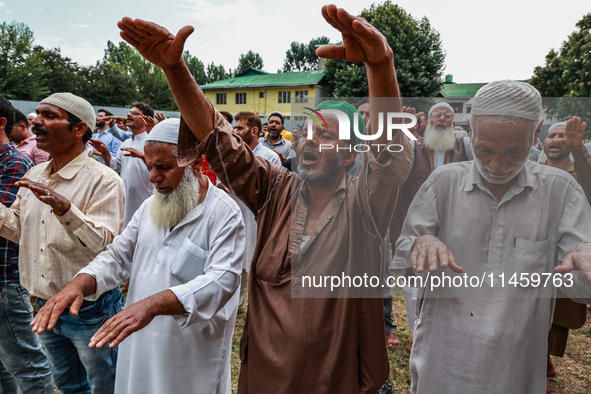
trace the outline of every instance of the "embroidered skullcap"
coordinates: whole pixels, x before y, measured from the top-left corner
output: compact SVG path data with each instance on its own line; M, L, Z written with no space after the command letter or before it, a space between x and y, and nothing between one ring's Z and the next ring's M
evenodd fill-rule
M454 113L452 106L445 102L439 102L437 103L431 107L428 113L428 117L429 119L432 113L435 109L440 107L444 107L450 110L453 115Z
M531 85L523 82L508 80L503 80L490 83L480 88L474 97L471 112L472 116L501 116L521 118L536 121L541 120L542 104L542 99L538 90Z
M93 107L89 102L81 97L68 93L55 93L39 102L42 104L50 104L62 109L70 113L78 118L83 122L92 130L94 130L96 123L96 115Z
M171 118L162 121L155 125L146 138L146 142L149 141L154 141L163 142L171 144L178 145L178 139L180 123L180 119L176 118Z

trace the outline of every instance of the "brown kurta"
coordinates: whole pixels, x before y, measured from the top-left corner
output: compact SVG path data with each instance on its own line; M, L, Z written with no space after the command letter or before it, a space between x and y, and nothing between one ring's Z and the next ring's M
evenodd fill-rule
M548 338L548 350L549 354L560 357L564 356L568 339L569 329L576 329L581 327L585 324L586 318L586 305L578 303L568 298L557 298L554 311L553 322ZM581 150L573 152L574 160L569 160L563 169L573 176L582 187L588 199L591 198L591 158L584 145ZM547 161L540 164L547 165Z
M255 156L232 132L230 127L216 111L215 129L194 149L196 141L183 124L179 141L180 162L190 160L196 154L204 153L217 175L257 216L258 231L249 284L249 307L241 343L241 369L239 387L240 393L372 393L386 381L389 373L383 321L383 300L379 298L292 298L292 255L298 264L294 263L294 281L298 282L301 274L308 275L310 266L316 274L320 268L338 264L338 271L359 272L361 267L376 265L375 272L381 272L380 241L384 238L393 213L398 189L407 177L412 165L412 152L406 138L398 142L405 147L404 153L390 153L384 150L378 154L367 153L360 178L345 176L318 221L317 226L299 262L298 255L307 209L307 185L299 176Z

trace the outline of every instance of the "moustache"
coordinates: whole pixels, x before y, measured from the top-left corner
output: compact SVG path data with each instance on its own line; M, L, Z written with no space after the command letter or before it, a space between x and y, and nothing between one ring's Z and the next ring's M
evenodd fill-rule
M41 126L33 126L32 131L35 132L47 134L47 129Z

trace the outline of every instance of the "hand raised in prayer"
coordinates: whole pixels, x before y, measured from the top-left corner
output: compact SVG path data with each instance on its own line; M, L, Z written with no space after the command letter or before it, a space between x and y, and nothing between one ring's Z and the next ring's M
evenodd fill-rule
M171 118L167 115L166 116L161 112L156 112L154 115L154 116L158 122L160 122L166 119L167 119Z
M560 266L555 267L554 272L563 274L575 270L580 270L587 280L591 282L591 243L580 243L570 252L564 257Z
M417 138L419 138L419 133L421 125L422 122L418 120L420 119L422 120L425 116L424 112L422 112L416 113L416 109L413 107L409 107L403 106L402 108L402 112L409 113L413 115L417 118L417 123L414 127L407 129Z
M121 30L120 34L123 39L138 50L142 56L152 63L164 69L175 66L183 61L182 56L184 45L187 38L195 29L191 26L186 26L180 29L176 36L172 35L168 30L161 26L154 23L138 19L133 20L129 17L125 17L117 24Z
M452 253L447 246L436 237L431 235L424 235L415 240L410 256L411 265L414 271L419 272L423 272L426 261L428 264L428 268L430 272L435 272L439 265L442 269L448 267L453 271L459 273L463 272L463 268L459 266Z
M83 286L85 283L91 287L96 286L96 282L94 278L89 275L81 274L75 278L70 282L60 291L54 296L46 302L36 315L30 324L33 332L41 333L46 330L52 330L55 326L59 318L68 307L72 316L77 316L83 301Z
M320 57L334 59L343 59L352 62L364 62L368 64L377 64L393 57L393 53L384 36L374 27L363 18L353 16L343 9L338 8L334 5L322 6L322 14L326 21L342 33L343 43L339 45L326 45L317 49L316 54Z
M101 156L105 162L105 163L108 167L110 164L111 158L111 154L108 148L104 142L100 140L95 139L91 139L90 138L89 143L94 149L97 155Z
M562 143L566 146L573 150L581 149L583 145L584 134L586 127L586 122L582 122L580 117L575 116L568 121L567 121L564 134L564 138L555 140L558 143Z
M127 156L138 158L145 162L145 157L144 153L134 148L126 147L122 147L121 150L127 152L122 155Z
M62 216L71 208L71 202L67 199L54 191L46 185L42 183L32 181L27 178L23 178L14 184L18 187L25 187L32 191L35 196L42 202L48 205L53 209L53 213L58 216Z
M155 125L156 124L155 119L150 116L144 115L143 116L142 114L141 119L144 123L146 128L146 132L148 133L152 130Z

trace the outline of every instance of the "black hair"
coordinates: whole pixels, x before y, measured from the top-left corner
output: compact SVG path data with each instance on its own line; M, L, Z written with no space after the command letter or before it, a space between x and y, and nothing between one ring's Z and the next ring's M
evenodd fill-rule
M24 123L27 128L29 127L29 123L27 118L25 114L19 110L17 109L15 109L15 114L14 125L18 125L22 123Z
M141 102L135 102L131 104L131 108L135 107L141 110L143 115L154 117L154 111L151 107L151 106L145 103Z
M281 120L282 126L284 123L284 118L282 114L280 112L276 111L274 112L269 115L269 120L272 116L276 116L280 118Z
M66 111L68 118L69 128L71 132L75 126L79 124L79 123L83 121L77 117L69 112L67 111ZM86 144L92 137L92 131L89 126L84 123L87 127L85 133L83 137L83 143Z
M231 113L230 113L226 111L222 111L219 113L226 117L228 123L232 124L232 123L234 119Z
M5 135L9 138L13 129L14 125L15 114L15 110L13 106L9 100L5 97L0 95L0 117L6 118L7 122L5 128Z
M98 112L103 112L107 115L105 116L113 116L113 112L112 114L110 111L103 109L99 109L97 112L98 115Z

